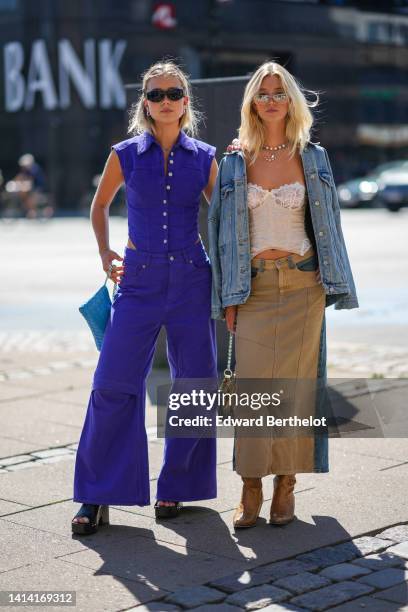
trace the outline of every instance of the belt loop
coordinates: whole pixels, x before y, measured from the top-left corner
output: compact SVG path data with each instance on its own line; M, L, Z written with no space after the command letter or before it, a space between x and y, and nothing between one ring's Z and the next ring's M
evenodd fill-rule
M139 261L144 265L145 265L149 266L151 261L152 255L149 253L141 253L141 257L137 259Z
M260 259L259 272L263 272L265 268L265 259L262 258Z
M182 254L184 261L188 263L191 259L191 246L189 249L188 247L182 249Z

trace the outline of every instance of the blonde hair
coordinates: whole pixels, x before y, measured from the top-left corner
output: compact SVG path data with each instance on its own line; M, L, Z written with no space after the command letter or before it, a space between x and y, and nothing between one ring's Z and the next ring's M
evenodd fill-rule
M187 76L179 66L169 59L155 63L142 74L142 92L137 102L131 107L129 120L128 133L139 134L145 131L155 134L155 128L154 121L151 116L146 113L146 108L144 104L145 92L148 82L152 77L167 76L177 77L184 91L185 95L189 97L185 112L180 119L180 128L188 132L193 136L197 133L197 127L202 114L193 107L191 87Z
M249 155L250 163L254 163L264 143L265 135L264 125L255 108L253 102L255 94L259 91L263 79L270 75L277 75L281 82L282 87L289 99L289 107L286 119L286 134L290 147L289 151L292 158L298 148L302 151L310 136L310 131L313 124L313 116L309 108L317 106L319 99L319 94L314 91L304 89L293 76L281 65L273 61L267 61L257 69L246 86L241 109L241 124L238 131L238 137L245 152ZM308 91L316 95L316 100L308 101L303 93Z

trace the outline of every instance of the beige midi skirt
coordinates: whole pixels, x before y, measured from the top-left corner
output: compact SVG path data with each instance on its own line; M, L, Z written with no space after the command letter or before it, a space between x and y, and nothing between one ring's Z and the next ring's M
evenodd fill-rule
M317 274L307 264L315 254L312 248L302 256L295 254L276 260L252 259L253 275L250 296L244 304L238 306L235 343L237 386L239 391L241 381L256 379L287 380L302 381L308 379L316 381L321 331L325 307L325 291L317 279ZM247 437L241 432L235 435L234 450L234 470L243 477L260 477L270 474L291 474L314 471L314 435L301 435L284 437L270 434L268 428L262 428L267 434L263 437ZM296 411L304 416L314 413L308 395L308 402L299 402Z

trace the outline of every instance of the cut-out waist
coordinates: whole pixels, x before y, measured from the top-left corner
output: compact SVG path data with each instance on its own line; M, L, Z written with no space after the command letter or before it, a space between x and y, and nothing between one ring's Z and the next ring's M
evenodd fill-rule
M128 237L128 241L126 246L131 249L136 250L138 250L136 246L133 243L130 238L131 237ZM194 243L194 245L198 244L201 240L200 235Z

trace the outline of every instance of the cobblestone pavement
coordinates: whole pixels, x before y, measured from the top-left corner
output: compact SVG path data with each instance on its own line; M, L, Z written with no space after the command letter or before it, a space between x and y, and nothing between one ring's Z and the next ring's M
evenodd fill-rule
M408 349L404 347L398 347L383 345L356 343L347 343L335 342L328 345L328 370L333 369L339 372L343 371L354 372L356 376L367 376L402 377L408 377Z
M408 522L384 530L385 525L392 525L392 514L388 511L386 521L371 523L370 529L379 524L384 526L374 531L361 528L350 537L347 530L330 545L321 546L334 539L307 542L298 549L308 551L289 555L285 544L279 556L274 555L274 543L287 528L288 543L307 532L313 521L300 520L298 536L288 528L259 527L271 534L271 551L248 566L248 560L234 559L209 545L211 563L220 563L220 569L210 572L213 578L196 579L200 572L208 573L202 542L194 546L194 538L204 529L212 529L218 522L213 515L206 519L192 513L170 527L149 523L149 515L138 509L132 514L113 506L112 532L107 530L104 541L97 533L95 545L81 542L73 552L69 548L69 516L64 515L64 504L71 516L70 492L57 492L54 497L41 493L41 499L33 498L25 483L48 483L51 469L62 489L71 478L78 440L76 428L64 443L30 446L16 454L0 458L0 502L4 506L0 527L15 547L18 539L13 530L23 528L31 530L32 545L44 536L64 544L64 557L52 559L58 565L46 585L56 584L57 569L76 567L89 586L78 583L78 595L83 598L88 587L92 594L86 604L78 607L80 611L159 610L235 611L260 609L269 611L298 610L336 610L351 612L364 609L375 612L408 611ZM17 414L25 406L40 407L44 397L57 399L55 405L76 406L78 423L85 406L83 402L97 355L86 331L79 335L31 334L29 338L10 333L0 356L4 391L0 404ZM20 562L4 570L0 566L0 583L17 588L29 582L37 589L47 574L41 564ZM144 560L137 551L130 559L119 557L119 566L110 568L102 562L103 557L116 564L115 547L126 534L132 520L139 546L150 545L150 537L161 552L156 556L151 551ZM230 524L231 507L238 495L229 491L230 468L228 454L219 456L220 486L221 498L214 501L214 509ZM355 460L363 464L376 463L379 474L392 467L404 473L404 450L386 457L368 445ZM190 554L191 576L182 580L183 588L176 589L172 575ZM142 595L139 582L143 577L151 575L157 594ZM79 555L91 553L93 547L98 554L95 563L108 568L96 572ZM159 579L150 567L164 560L174 546L180 557L170 557L167 570L165 561ZM122 603L117 605L113 591L99 585L101 576L112 578ZM340 479L335 487L340 504L345 504L347 486ZM189 538L193 545L182 548L177 535L179 530ZM147 431L149 440L157 442L156 429L150 421ZM110 601L106 605L92 601L101 590ZM401 494L394 479L393 503L401 504ZM337 466L347 460L338 453L334 455L334 479ZM251 537L268 538L256 529L245 531ZM153 463L160 464L158 444L152 444L158 449L152 452ZM118 580L118 576L129 575L129 581ZM325 492L315 503L321 507ZM33 411L33 432L38 425ZM405 520L406 513L400 513L398 521ZM167 584L164 577L168 568L170 575ZM69 400L69 392L78 394ZM41 543L39 550L45 551L46 547ZM8 491L1 485L7 481ZM299 490L299 506L303 492ZM373 479L370 487L380 481ZM105 552L100 559L98 550ZM337 354L333 345L331 355ZM329 516L335 516L334 507Z
M325 546L273 562L256 565L250 569L228 572L229 561L226 555L222 571L218 572L217 578L197 585L184 587L171 592L169 588L147 603L130 607L102 607L106 610L159 610L163 611L192 609L202 612L231 612L235 610L300 611L338 610L344 612L353 612L364 609L373 612L408 611L408 523L370 532L329 546ZM18 390L19 381L30 386L29 377L53 380L55 374L66 374L76 369L93 371L97 355L86 333L81 335L82 345L72 336L56 338L53 334L31 335L30 343L26 341L19 353L17 347L20 341L15 338L14 350L1 352L4 381ZM0 459L0 489L3 475L21 472L36 467L30 474L39 480L45 467L74 461L78 443L73 441L67 444L42 448ZM20 515L23 524L28 508L22 507L3 518L14 523ZM149 440L157 440L155 426L146 427ZM199 520L190 525L192 530L200 530L201 525ZM49 350L54 341L60 343L54 352ZM286 528L270 528L281 532ZM31 346L31 351L27 353L27 346ZM90 606L89 611L98 609ZM70 348L75 344L75 352ZM78 346L84 347L80 353Z
M0 333L0 392L2 456L0 462L0 589L76 589L78 612L169 610L226 611L251 610L326 610L383 612L408 611L408 519L406 507L408 445L403 438L340 440L330 441L330 474L299 474L296 496L297 520L286 527L271 527L266 523L273 484L265 478L265 501L257 528L233 532L232 515L242 487L238 477L231 470L231 441L220 440L217 466L219 489L218 499L189 507L175 521L155 522L153 507L111 507L111 526L90 538L71 539L73 465L87 401L90 378L98 356L88 329L77 311L78 306L103 280L88 219L56 221L45 225L18 223L3 230L2 241L9 252L15 253L15 243L20 245L5 277L2 303L3 329ZM385 211L344 211L343 224L357 284L361 308L355 311L328 312L328 378L402 378L408 376L405 271L406 232L408 213L390 217ZM156 438L152 404L146 412L152 497L162 460L163 442ZM126 243L125 219L113 219L111 226L114 249ZM380 229L384 244L394 245L387 257L377 248ZM351 397L358 381L348 384ZM72 235L76 235L76 250L72 254Z
M96 366L98 355L89 332L85 330L80 332L8 332L0 332L0 382L8 382L16 384L20 381L29 381L34 378L47 377L72 370L91 370ZM350 379L350 372L354 378L373 377L402 377L408 375L408 350L398 347L377 346L336 342L330 344L328 364L329 380L344 376ZM73 441L68 444L38 449L34 452L0 458L0 472L13 471L58 461L73 460L77 444ZM342 392L352 399L356 391L351 384L349 389L343 385ZM151 426L148 430L149 439L155 439L155 428Z
M0 341L1 353L9 354L16 352L23 353L27 352L40 353L53 353L60 352L73 353L94 350L95 346L89 331L85 328L84 331L62 331L58 330L48 331L41 330L24 332L14 331L8 332L4 331L0 331Z
M79 332L36 331L26 332L0 332L0 381L50 374L54 370L78 367L92 367L96 362L97 356L90 333L86 330ZM408 377L408 349L404 347L346 342L331 342L328 346L328 365L329 375L354 372L355 376L368 377L374 376L395 377ZM21 357L22 353L30 353L34 355L49 354L59 354L62 358L40 366L32 365L21 367ZM89 357L84 358L83 353L89 353ZM19 361L15 358L19 355Z
M275 562L246 571L234 573L203 585L179 590L167 596L154 606L139 606L134 610L172 610L193 609L197 612L217 611L226 612L240 609L272 611L297 610L321 611L329 609L344 612L354 612L365 609L369 612L389 612L408 609L408 524L388 528L372 535L359 537L340 544L320 548L289 559Z

